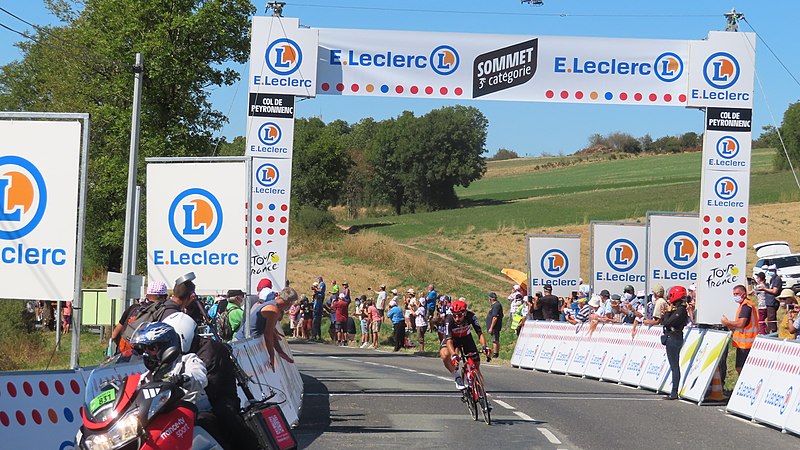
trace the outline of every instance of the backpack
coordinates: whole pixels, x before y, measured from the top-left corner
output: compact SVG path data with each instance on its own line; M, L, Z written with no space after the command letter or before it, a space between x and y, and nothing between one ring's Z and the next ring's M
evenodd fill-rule
M131 337L138 327L143 323L156 321L164 309L167 299L163 299L146 305L142 305L137 309L132 310L121 336L118 350L122 353L132 349L130 342Z
M228 341L232 339L236 330L233 330L230 323L229 316L230 311L237 309L241 310L243 309L237 306L230 309L227 308L227 301L224 305L219 304L216 316L214 320L219 337L223 340ZM220 313L219 308L224 306L226 308Z

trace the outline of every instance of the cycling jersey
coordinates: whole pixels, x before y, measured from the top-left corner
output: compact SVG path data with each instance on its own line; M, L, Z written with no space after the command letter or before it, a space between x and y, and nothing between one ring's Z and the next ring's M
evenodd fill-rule
M445 319L443 332L445 341L449 338L457 340L461 338L470 337L470 328L474 328L477 334L482 334L482 332L479 321L475 314L471 311L467 310L464 320L458 325L452 315L448 315Z

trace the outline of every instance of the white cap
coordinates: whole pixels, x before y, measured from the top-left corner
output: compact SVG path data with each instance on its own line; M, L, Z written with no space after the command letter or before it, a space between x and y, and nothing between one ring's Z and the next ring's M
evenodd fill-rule
M591 307L598 308L600 305L600 296L594 293L588 303Z
M696 291L697 289L697 287L695 283L693 283L689 285L688 290L691 291Z
M768 270L777 270L777 266L775 264L771 264L768 266Z
M516 283L513 287L513 290L517 290L521 289L521 286L517 284Z
M389 306L392 307L397 306L397 302L394 300L392 300L389 302Z

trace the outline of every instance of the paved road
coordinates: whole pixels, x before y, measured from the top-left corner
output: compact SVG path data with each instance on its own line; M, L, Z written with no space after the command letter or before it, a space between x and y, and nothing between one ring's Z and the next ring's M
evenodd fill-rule
M493 364L483 364L482 368L494 407L492 427L472 420L453 383L438 359L306 342L291 342L305 385L305 395L300 426L294 430L302 449L435 448L488 449L494 448L559 449L723 449L756 447L762 449L785 449L800 448L799 438L725 414L720 406L702 406L680 401L662 401L660 396L650 392L598 381L524 370Z

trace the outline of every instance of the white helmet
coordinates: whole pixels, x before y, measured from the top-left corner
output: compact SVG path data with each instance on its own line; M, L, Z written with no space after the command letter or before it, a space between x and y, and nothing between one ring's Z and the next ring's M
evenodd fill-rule
M176 312L164 319L163 322L173 327L181 340L181 349L184 354L189 353L190 348L195 335L196 323L189 315L181 312Z

